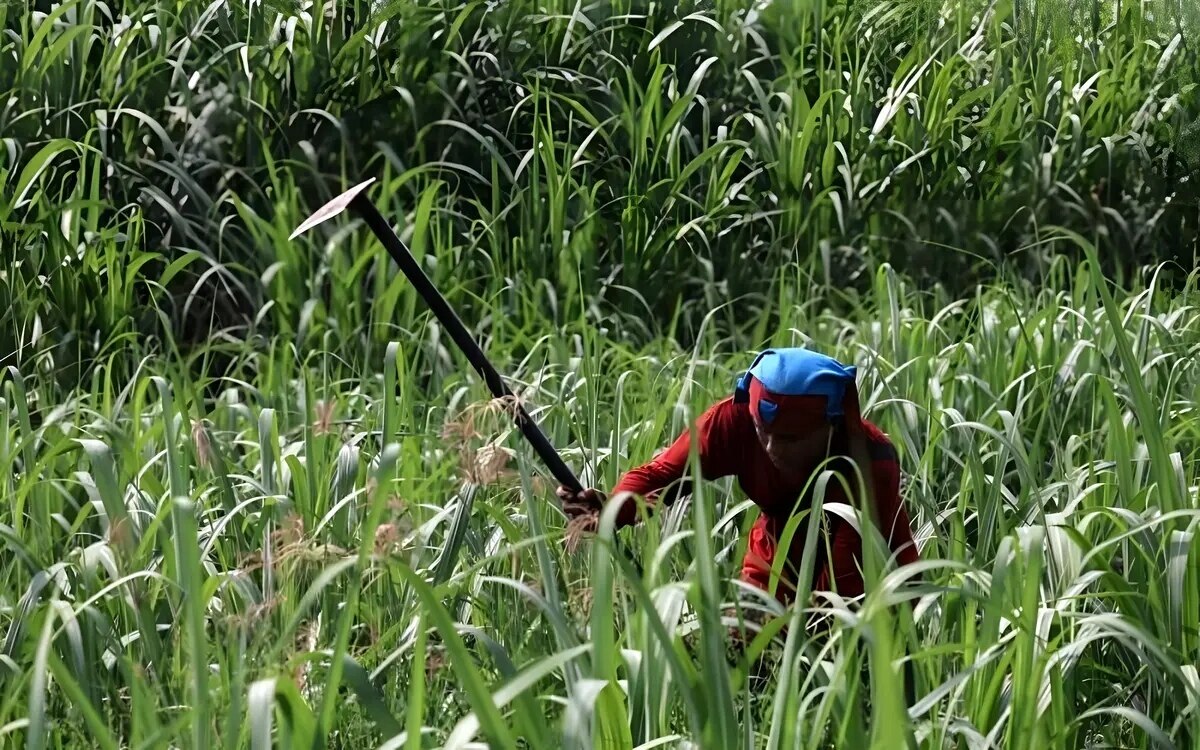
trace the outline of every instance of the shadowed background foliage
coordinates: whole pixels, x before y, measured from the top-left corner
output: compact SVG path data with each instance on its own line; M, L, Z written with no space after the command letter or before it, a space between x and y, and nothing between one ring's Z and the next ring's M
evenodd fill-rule
M122 334L165 335L191 346L225 330L299 336L301 346L334 324L347 347L384 340L409 292L394 287L385 254L358 244L284 243L285 232L333 194L370 175L382 180L376 196L467 320L480 320L479 299L513 314L607 323L633 342L668 333L692 343L704 317L722 302L737 301L712 323L726 332L772 309L774 298L797 271L836 289L861 289L879 262L960 295L1004 265L1045 284L1050 256L1071 250L1047 238L1045 227L1063 225L1095 240L1108 271L1124 281L1143 264L1174 260L1189 268L1196 253L1199 141L1196 50L1185 32L1197 11L1174 4L1081 2L1031 10L1013 2L936 4L925 1L822 3L681 2L110 3L77 0L30 9L5 4L0 167L5 254L19 262L1 285L6 302L27 293L40 304L3 307L6 352L27 346L36 317L43 336L87 362Z

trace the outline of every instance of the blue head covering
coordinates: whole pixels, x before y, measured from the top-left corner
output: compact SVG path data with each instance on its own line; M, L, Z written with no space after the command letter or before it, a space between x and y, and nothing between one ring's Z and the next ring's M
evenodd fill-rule
M735 388L735 401L742 402L749 400L751 378L757 379L768 392L780 396L826 396L826 417L832 420L845 415L845 395L848 387L853 389L857 372L854 366L843 365L832 357L803 348L779 348L765 350L757 356L749 369L737 380ZM772 421L779 405L764 400L760 405L761 415L766 422Z

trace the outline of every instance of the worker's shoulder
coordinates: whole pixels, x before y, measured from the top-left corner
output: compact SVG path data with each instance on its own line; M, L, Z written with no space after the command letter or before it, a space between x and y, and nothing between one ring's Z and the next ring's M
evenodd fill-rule
M898 454L892 441L878 426L868 420L862 419L862 425L867 441L868 453L871 460L875 462L898 462Z
M706 411L704 417L710 428L714 428L722 430L753 430L753 423L748 404L743 401L737 401L733 395L724 398L712 404Z

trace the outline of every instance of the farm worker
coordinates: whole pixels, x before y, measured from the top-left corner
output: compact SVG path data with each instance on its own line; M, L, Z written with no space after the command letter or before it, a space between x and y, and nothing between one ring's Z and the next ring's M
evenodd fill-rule
M826 486L823 501L849 503L858 509L860 522L875 522L899 565L919 560L907 513L899 495L899 466L896 452L887 435L860 415L855 366L844 366L833 358L803 348L780 348L763 351L737 381L733 394L714 404L696 420L699 466L704 480L734 475L745 493L762 510L751 531L741 570L741 579L766 591L779 537L792 514L808 507L817 472L836 467L855 495L859 495L860 472L874 498L863 502L847 502L842 481L835 477ZM851 524L839 515L828 512L829 544L818 544L812 589L852 597L863 593L861 537ZM685 430L663 454L623 475L611 493L612 498L640 496L652 504L663 489L686 476L690 449L689 431ZM600 510L607 498L595 488L576 493L560 485L556 493L570 519L586 519ZM795 576L802 558L803 534L793 535L776 592L776 598L786 605L794 596ZM619 511L618 527L635 523L638 508L627 500ZM857 473L848 460L857 455L862 471Z

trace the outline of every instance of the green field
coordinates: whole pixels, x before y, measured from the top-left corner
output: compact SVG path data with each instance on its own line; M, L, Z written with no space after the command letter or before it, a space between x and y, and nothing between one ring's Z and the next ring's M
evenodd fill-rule
M1200 11L1191 2L775 2L357 1L33 0L0 6L0 748L58 748L919 748L1200 748L1200 107ZM372 176L374 199L583 483L603 489L674 439L767 346L811 346L858 366L864 410L895 442L922 561L912 569L872 563L861 600L818 592L788 610L735 583L755 507L730 480L707 483L634 528L569 535L548 472L366 225L346 215L291 241L292 229L337 192ZM745 651L731 647L726 616L774 614Z

